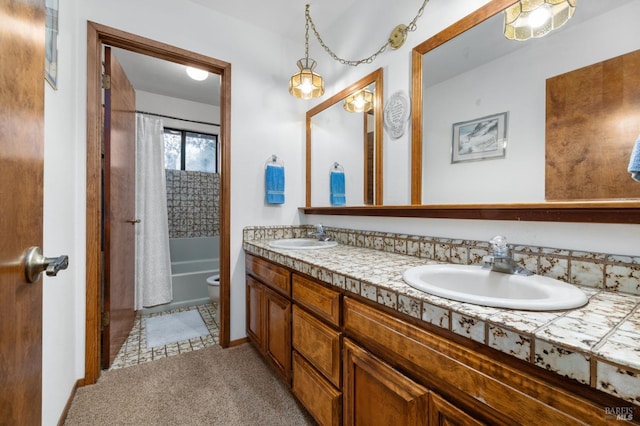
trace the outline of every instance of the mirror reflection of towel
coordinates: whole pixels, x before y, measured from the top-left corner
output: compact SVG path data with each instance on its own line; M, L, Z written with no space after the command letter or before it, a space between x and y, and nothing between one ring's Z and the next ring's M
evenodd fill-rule
M346 201L345 188L345 175L343 171L333 170L330 173L330 202L332 206L341 206L345 205Z
M635 145L631 155L629 164L628 168L628 172L631 173L631 177L636 181L640 182L640 135L635 143Z
M265 171L265 177L266 203L273 204L284 204L285 200L285 176L284 167L277 165L267 164Z

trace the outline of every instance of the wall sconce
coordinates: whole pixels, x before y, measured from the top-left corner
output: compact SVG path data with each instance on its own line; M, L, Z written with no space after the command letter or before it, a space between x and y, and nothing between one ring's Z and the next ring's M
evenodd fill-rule
M370 111L373 107L374 103L374 93L366 89L363 89L359 91L348 96L344 99L343 106L344 109L349 112L366 112Z
M504 13L505 20L504 36L509 39L522 41L532 38L541 37L565 24L574 15L577 0L522 0L507 8Z
M298 60L297 65L299 68L299 72L295 74L290 78L289 85L289 90L290 94L299 99L309 99L318 97L324 95L324 82L321 76L313 71L316 65L315 61L309 58L309 33L309 6L307 3L305 15L306 22L305 31L305 58Z

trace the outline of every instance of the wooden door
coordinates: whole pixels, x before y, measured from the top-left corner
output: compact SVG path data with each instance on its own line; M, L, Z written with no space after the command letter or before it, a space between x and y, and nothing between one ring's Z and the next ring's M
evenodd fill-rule
M132 222L135 218L135 92L118 61L112 54L110 47L105 47L105 74L107 75L105 88L104 153L104 274L102 358L103 368L109 368L132 328L135 317L134 303L135 245L135 226Z
M343 384L343 397L344 425L360 425L364 426L387 425L399 426L404 425L426 426L428 422L428 390L422 386L414 382L381 360L364 350L348 339L344 339L343 368L344 375Z
M26 283L23 260L24 254L30 246L42 246L43 203L44 99L44 77L45 13L44 0L36 1L4 1L0 2L0 82L0 379L0 423L23 425L40 424L42 413L42 280Z

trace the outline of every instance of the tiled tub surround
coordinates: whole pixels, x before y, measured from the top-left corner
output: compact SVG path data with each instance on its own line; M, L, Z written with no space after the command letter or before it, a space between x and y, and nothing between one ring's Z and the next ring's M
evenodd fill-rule
M313 226L291 227L249 227L244 230L244 250L267 259L426 322L433 324L548 370L640 405L640 257L620 256L527 246L513 246L514 258L539 274L576 284L590 297L589 303L582 308L564 311L544 312L522 311L479 306L445 299L413 289L402 281L402 272L410 267L433 262L479 264L488 251L488 243L482 242L327 228L328 233L342 245L332 248L308 251L274 249L268 246L268 240L284 238L307 237Z
M170 238L212 237L219 235L219 216L220 175L212 173L180 170L166 170L166 180L168 220Z

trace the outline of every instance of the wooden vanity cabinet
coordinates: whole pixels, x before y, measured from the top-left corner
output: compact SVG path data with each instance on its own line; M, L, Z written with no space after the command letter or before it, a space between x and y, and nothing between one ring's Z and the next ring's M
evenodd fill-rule
M247 335L290 386L294 394L320 425L450 425L473 426L484 424L527 425L598 425L615 423L602 407L627 405L622 401L497 353L486 347L421 323L335 288L247 254Z
M289 298L290 288L290 274L287 270L252 256L247 256L246 265L246 287L247 333L250 339L263 354L267 360L287 384L291 385L291 302Z

